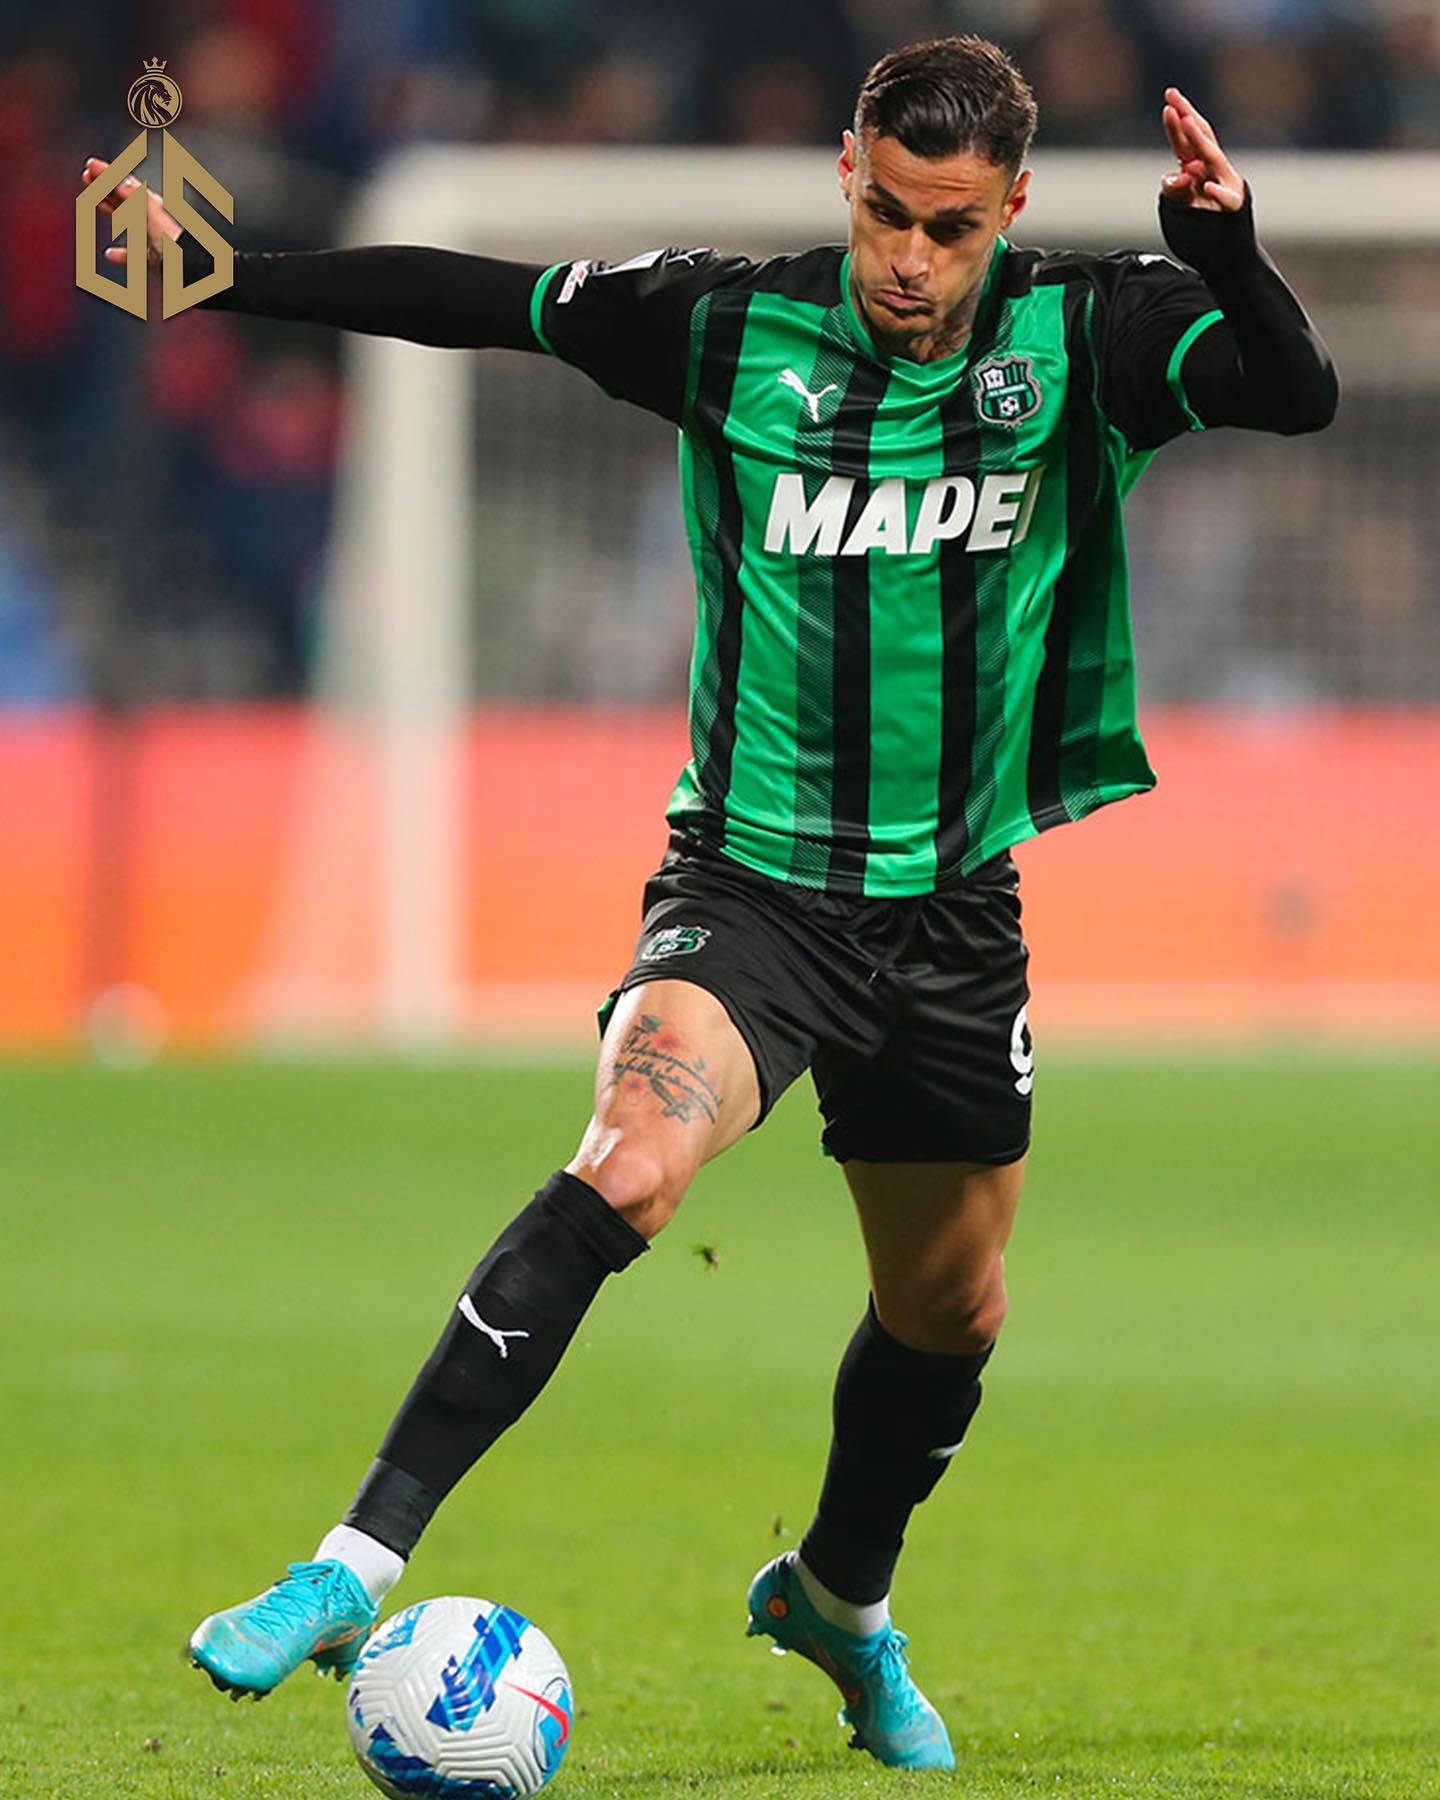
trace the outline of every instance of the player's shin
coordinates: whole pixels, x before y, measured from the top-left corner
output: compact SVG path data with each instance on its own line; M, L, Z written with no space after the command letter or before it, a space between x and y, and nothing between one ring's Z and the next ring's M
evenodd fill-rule
M646 1241L588 1183L564 1171L556 1173L503 1233L473 1273L441 1337L395 1417L343 1523L403 1558L409 1555L441 1501L481 1455L539 1395L607 1275L621 1271L647 1247Z
M916 1351L896 1341L879 1322L872 1302L845 1352L835 1386L832 1445L817 1514L799 1549L802 1563L830 1595L857 1609L872 1607L886 1598L911 1512L933 1490L962 1441L981 1399L980 1375L993 1346L973 1354L949 1355ZM838 1617L830 1621L852 1629L863 1628Z

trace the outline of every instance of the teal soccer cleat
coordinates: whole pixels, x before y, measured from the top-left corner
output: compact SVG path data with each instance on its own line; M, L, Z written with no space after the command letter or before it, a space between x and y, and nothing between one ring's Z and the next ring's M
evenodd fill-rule
M378 1617L379 1606L371 1601L359 1577L343 1562L330 1561L291 1563L287 1576L257 1597L206 1618L190 1637L189 1652L193 1665L207 1673L215 1686L238 1700L247 1694L259 1700L309 1658L320 1673L333 1673L337 1680L347 1680Z
M908 1640L891 1625L867 1637L849 1633L823 1620L807 1598L794 1566L794 1551L767 1564L754 1578L748 1594L749 1635L769 1635L782 1650L793 1651L818 1665L835 1683L846 1701L839 1718L853 1728L851 1747L867 1750L885 1765L914 1769L954 1769L955 1761L945 1724L910 1676L904 1649Z

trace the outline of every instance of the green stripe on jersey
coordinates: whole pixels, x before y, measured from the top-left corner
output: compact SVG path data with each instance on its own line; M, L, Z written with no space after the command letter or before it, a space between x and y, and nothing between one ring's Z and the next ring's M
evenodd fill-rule
M1031 741L1031 708L1025 697L1032 694L1043 662L1051 594L1066 552L1064 468L1048 461L1030 501L1023 534L1008 554L985 559L976 576L976 677L979 700L970 785L965 804L969 844L987 846L1028 834L1027 772ZM1063 343L1063 286L1039 287L1009 303L991 354L1000 360L1031 343ZM980 418L981 474L1003 469L1014 454L1014 431Z
M903 893L934 885L942 716L943 621L939 558L875 553L869 559L870 680L869 836L863 891L875 895ZM943 475L943 435L937 401L954 380L937 385L909 380L902 365L894 365L870 441L870 499L855 528L861 533L872 514L871 536L907 546L915 540L928 483Z
M715 442L710 434L697 429L682 432L680 454L681 491L686 530L696 580L697 622L691 662L689 719L692 755L672 795L667 814L674 820L682 810L699 814L724 804L711 770L710 746L719 710L720 676L720 640L726 601L726 567L719 540L721 478ZM697 304L691 321L691 346L684 417L689 420L697 403L705 370L709 315L716 296L706 293Z
M796 608L796 691L795 832L789 860L789 878L803 884L824 885L829 881L833 832L835 696L835 561L829 557L794 559ZM799 370L808 393L848 395L857 367L848 339L831 311L821 321L813 361ZM833 424L841 405L832 410L828 424L810 419L808 402L795 411L793 456L802 475L805 506L814 506L828 478L825 467L806 466L803 447L822 465L828 465L834 454Z

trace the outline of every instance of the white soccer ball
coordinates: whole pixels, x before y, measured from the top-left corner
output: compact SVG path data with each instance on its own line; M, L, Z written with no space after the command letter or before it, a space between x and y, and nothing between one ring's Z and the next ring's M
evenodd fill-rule
M574 1719L571 1683L563 1660L543 1631L514 1609L476 1597L450 1596L419 1602L388 1620L368 1643L357 1664L348 1690L347 1715L352 1742L365 1774L393 1800L523 1800L538 1793L556 1772L568 1746Z

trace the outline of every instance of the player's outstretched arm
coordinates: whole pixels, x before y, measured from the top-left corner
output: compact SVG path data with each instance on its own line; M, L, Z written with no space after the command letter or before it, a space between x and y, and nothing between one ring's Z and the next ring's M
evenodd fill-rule
M233 286L202 304L206 307L316 323L444 347L539 349L530 321L531 298L543 267L419 246L380 246L364 248L287 253L235 253ZM147 204L148 254L151 269L159 269L164 236L180 243L188 282L209 274L209 259L150 191ZM100 204L109 213L140 183L133 175ZM84 165L83 180L91 183L109 164L92 156ZM106 249L106 260L123 264L128 256L124 245Z
M1178 89L1168 88L1162 118L1178 166L1162 180L1160 206L1161 227L1170 250L1197 271L1213 295L1229 329L1204 333L1185 362L1185 384L1193 410L1206 425L1239 425L1291 434L1318 430L1332 422L1338 401L1338 380L1329 354L1301 305L1256 239L1250 190L1223 151L1211 125Z

